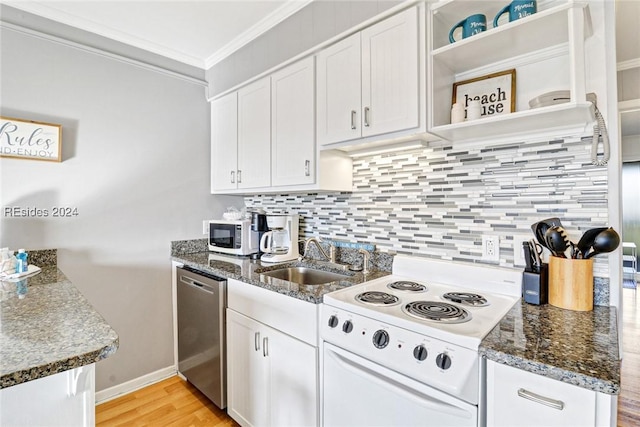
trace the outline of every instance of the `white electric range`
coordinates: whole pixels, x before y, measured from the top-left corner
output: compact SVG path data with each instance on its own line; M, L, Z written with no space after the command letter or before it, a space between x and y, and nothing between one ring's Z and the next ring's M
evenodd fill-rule
M398 255L394 259L391 275L333 292L324 296L320 317L321 337L323 341L323 425L393 425L478 426L481 422L478 407L480 396L480 366L478 350L481 341L520 298L522 271Z

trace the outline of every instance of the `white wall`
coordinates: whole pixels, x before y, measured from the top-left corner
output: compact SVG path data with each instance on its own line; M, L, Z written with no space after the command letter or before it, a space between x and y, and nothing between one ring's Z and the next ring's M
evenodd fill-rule
M242 199L234 197L214 197L209 194L209 109L203 87L158 72L61 44L2 28L1 37L1 115L63 124L63 161L59 163L0 158L0 200L3 210L0 225L0 245L15 248L58 248L58 265L120 335L120 348L114 356L97 364L97 391L114 386L173 364L171 297L170 240L201 238L201 220L221 215L228 205L242 206ZM79 216L68 218L8 218L3 209L9 206L32 207L51 210L55 205L77 208ZM38 319L32 323L24 326L38 328Z

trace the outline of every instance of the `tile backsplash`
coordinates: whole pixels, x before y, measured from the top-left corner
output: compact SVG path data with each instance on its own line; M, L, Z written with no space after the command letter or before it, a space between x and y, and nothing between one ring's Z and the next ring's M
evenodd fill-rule
M514 236L525 235L532 236L530 225L544 218L559 216L573 241L577 241L585 229L608 224L607 190L607 167L592 166L590 158L591 138L567 137L553 140L530 140L488 145L442 142L429 143L427 147L401 152L356 158L353 164L354 184L352 193L268 195L246 196L245 203L248 208L261 207L269 213L296 213L300 215L300 237L319 236L326 239L375 243L376 250L468 262L486 263L482 258L482 234L498 235L500 242L500 266L514 267ZM606 257L596 261L595 276L608 276Z

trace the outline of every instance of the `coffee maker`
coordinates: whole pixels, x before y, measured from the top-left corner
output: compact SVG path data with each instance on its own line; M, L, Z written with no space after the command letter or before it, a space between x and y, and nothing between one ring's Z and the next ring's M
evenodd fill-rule
M270 231L267 222L266 215L262 209L251 213L251 231L257 234L257 241L260 242L265 232ZM258 252L251 257L258 260L264 253L259 249L259 244L258 245Z
M266 220L269 230L262 235L260 239L260 251L264 253L260 258L262 262L269 263L276 263L295 260L299 257L298 244L298 224L299 222L298 215L266 215Z

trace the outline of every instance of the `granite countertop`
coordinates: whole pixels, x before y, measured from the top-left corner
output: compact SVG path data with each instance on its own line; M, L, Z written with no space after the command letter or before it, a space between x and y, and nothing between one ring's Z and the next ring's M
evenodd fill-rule
M32 277L25 279L26 293L23 298L19 298L17 292L18 282L0 281L0 388L8 387L93 363L109 357L116 352L119 343L117 334L93 308L80 292L56 266L56 250L30 252L29 262L42 268L40 273ZM37 252L46 252L45 256L38 257Z
M519 301L485 338L480 345L480 354L485 356L490 360L588 389L608 394L618 394L620 390L620 363L618 349L617 316L615 307L603 306L595 306L592 311L575 311L558 308L550 305L532 305Z
M320 263L312 260L296 261L274 265L261 264L260 260L253 260L248 258L230 256L203 251L201 252L172 255L172 260L197 270L206 272L229 279L236 279L246 283L283 294L305 301L316 304L321 303L323 295L330 292L390 274L389 272L375 270L365 275L360 272L346 271L340 272L348 276L343 280L321 285L303 285L259 274L263 272L290 266L305 266L317 269L338 272Z

